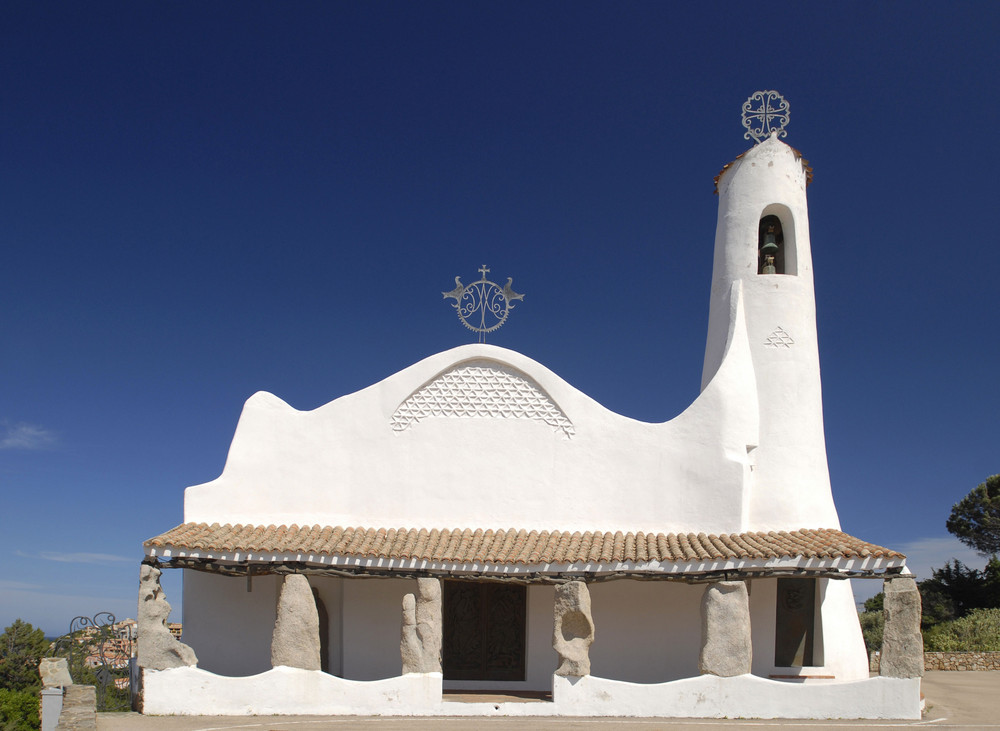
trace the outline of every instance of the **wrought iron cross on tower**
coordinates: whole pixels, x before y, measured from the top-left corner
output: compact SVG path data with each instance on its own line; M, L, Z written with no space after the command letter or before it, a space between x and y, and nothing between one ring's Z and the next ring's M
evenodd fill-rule
M753 139L755 143L759 143L763 139L773 134L784 138L787 134L785 128L790 120L789 104L787 100L775 90L755 91L743 104L742 123L747 130L744 135L744 139Z
M451 298L455 300L454 307L462 324L478 334L478 342L484 343L486 334L495 331L503 325L514 306L514 301L523 300L525 296L512 290L512 277L508 277L506 284L502 287L486 278L486 274L491 270L484 264L478 270L481 274L481 279L467 286L462 284L459 276L455 277L456 288L449 292L441 292L445 299Z

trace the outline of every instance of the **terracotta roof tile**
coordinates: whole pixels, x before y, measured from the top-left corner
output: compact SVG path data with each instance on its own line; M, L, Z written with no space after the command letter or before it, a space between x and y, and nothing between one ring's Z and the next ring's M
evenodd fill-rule
M146 549L171 548L173 552L220 554L294 553L299 554L421 560L446 563L551 564L641 562L679 563L733 559L815 558L819 559L850 558L902 559L903 555L832 529L759 532L722 535L602 532L586 532L505 530L374 528L351 527L230 525L186 523L145 542Z

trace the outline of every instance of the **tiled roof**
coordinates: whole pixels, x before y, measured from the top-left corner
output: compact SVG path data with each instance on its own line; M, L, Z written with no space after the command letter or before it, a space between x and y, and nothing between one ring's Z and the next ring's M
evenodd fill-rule
M263 555L338 556L414 560L462 564L567 564L625 562L683 563L737 559L777 559L786 557L810 559L869 559L902 560L904 555L831 529L760 532L721 535L645 533L454 529L407 529L275 526L186 523L143 543L149 555L253 556L256 561Z

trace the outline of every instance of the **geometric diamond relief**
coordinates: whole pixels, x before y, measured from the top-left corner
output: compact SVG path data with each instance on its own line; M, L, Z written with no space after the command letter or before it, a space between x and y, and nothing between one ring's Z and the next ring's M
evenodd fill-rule
M541 389L535 382L523 374L490 362L482 361L460 365L442 374L404 400L393 414L390 423L392 430L402 432L425 418L509 418L542 421L567 438L576 433L573 425L563 412Z
M765 339L764 343L765 347L780 348L789 348L794 344L794 340L779 326Z

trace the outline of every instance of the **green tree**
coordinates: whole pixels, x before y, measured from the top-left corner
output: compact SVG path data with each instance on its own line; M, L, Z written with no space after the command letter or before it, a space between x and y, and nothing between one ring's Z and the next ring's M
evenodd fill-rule
M974 609L1000 606L996 601L1000 597L992 596L996 581L990 581L990 572L997 572L989 567L995 562L990 562L985 572L967 567L955 558L940 569L932 569L932 578L920 583L922 595L931 595L935 590L950 600L953 610L953 618L961 618Z
M36 731L40 726L38 697L35 692L25 690L17 691L0 688L0 731Z
M45 656L49 645L41 629L36 629L30 624L18 619L8 626L0 637L0 688L16 691L35 690L41 685L38 669L40 659Z
M869 655L873 652L880 651L882 644L884 628L884 612L880 609L876 611L866 611L859 614L859 618L864 641Z
M954 506L946 523L947 530L961 541L985 557L994 556L1000 552L1000 473L989 477Z
M879 593L865 600L864 605L864 613L875 612L882 612L884 607L884 592L879 592Z
M922 612L921 627L925 632L935 625L955 619L956 615L954 603L940 584L931 580L926 580L918 583L918 587L921 597Z

